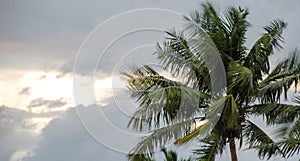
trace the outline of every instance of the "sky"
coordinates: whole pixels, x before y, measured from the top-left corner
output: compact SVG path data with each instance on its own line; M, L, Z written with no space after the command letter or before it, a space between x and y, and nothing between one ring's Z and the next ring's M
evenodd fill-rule
M132 65L149 64L160 68L158 61L152 54L155 50L155 42L162 42L165 37L164 31L173 27L180 28L183 22L182 15L187 15L194 10L198 9L202 0L150 0L144 1L136 0L112 1L96 0L81 1L77 0L54 0L50 1L32 0L0 0L0 128L0 161L80 161L84 160L95 161L126 160L125 155L139 137L146 135L127 128L130 115L138 107L127 95L119 75L128 64ZM283 19L289 25L283 35L285 39L284 49L273 56L271 64L275 64L295 49L300 47L299 34L300 22L296 19L299 14L300 1L296 0L285 1L275 0L248 1L243 0L229 0L225 1L213 1L221 14L230 5L249 8L250 14L248 18L251 26L247 34L247 44L249 48L263 32L262 27L270 23L274 19ZM239 160L258 160L255 152L242 150L238 152ZM228 149L222 157L216 160L229 160ZM182 155L189 154L184 148L178 148ZM280 157L271 160L284 161ZM258 118L253 118L260 122ZM292 161L297 159L292 157Z

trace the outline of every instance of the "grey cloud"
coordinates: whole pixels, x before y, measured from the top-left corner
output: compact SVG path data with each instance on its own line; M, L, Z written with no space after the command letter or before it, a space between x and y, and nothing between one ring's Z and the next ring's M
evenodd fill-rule
M40 138L39 134L35 133L36 128L39 126L30 119L35 118L46 118L61 117L62 112L51 112L44 114L36 114L14 108L9 107L5 106L0 106L0 146L0 160L3 161L9 161L16 152L20 150L29 150L33 149L38 142Z
M82 106L76 106L77 109L73 108L68 109L64 114L53 120L44 128L40 137L33 136L30 130L33 125L25 123L27 119L38 116L45 118L46 114L38 115L23 111L0 106L0 129L2 132L0 136L0 141L1 145L6 145L0 147L0 160L8 160L16 150L25 149L29 149L35 146L33 156L28 156L22 159L24 161L80 161L86 160L93 161L109 161L113 160L118 161L126 160L124 153L120 153L104 146L96 140L92 138L92 135L97 137L96 133L102 133L103 138L107 136L108 141L121 147L127 145L128 141L126 137L117 138L118 135L107 128L103 128L103 122L99 121L100 117L99 108L101 108L110 122L121 130L128 132L134 132L127 128L127 124L130 118L126 115L132 113L136 107L128 98L126 91L118 93L115 97L108 100L108 104L104 106L91 105L86 107ZM248 160L259 161L254 151L244 151L241 149L238 153L239 158L242 160ZM217 161L226 160L230 160L229 152L226 150L221 157L217 157ZM83 127L78 117L77 112L81 114L81 119L88 119L91 121ZM189 153L185 147L178 151L184 156L189 156ZM258 122L261 127L264 127L260 119L254 118L254 121ZM157 160L162 160L161 156L157 155ZM291 158L290 161L296 161L296 158ZM89 133L84 129L89 128ZM278 161L285 160L277 158ZM193 146L197 149L197 144ZM132 147L133 143L128 146ZM26 130L20 130L21 129L28 129Z
M95 105L85 107L81 106L76 107L78 112L81 113L81 120L83 120L84 126L89 130L87 133L81 123L74 108L68 110L63 117L53 120L43 131L42 139L38 143L33 156L23 158L24 161L54 161L52 160L61 161L80 161L84 160L95 161L109 161L114 160L119 161L126 160L125 154L117 152L109 148L107 148L98 142L97 133L101 133L103 137L107 137L112 144L116 144L121 147L129 143L126 137L117 138L117 134L111 132L111 130L107 128L103 129L103 122L99 121L101 116L99 113L99 106ZM124 112L128 112L129 108L135 108L126 95L119 94L114 99L109 99L109 104L101 108L110 122L121 130L128 132L132 132L131 130L126 128L129 118ZM240 149L238 155L240 160L245 160L260 161L256 156L257 152ZM216 158L217 161L230 160L229 150L225 150L222 156ZM185 157L191 155L187 149L183 147L184 148L179 148L179 154ZM261 127L265 127L260 118L253 118L253 121L257 122ZM162 160L161 155L156 155L157 160ZM197 144L191 144L193 148L197 148ZM296 157L289 159L292 161L297 161ZM276 158L277 161L286 160L281 158ZM84 119L88 119L92 122L85 122ZM132 147L133 143L128 146ZM96 137L97 141L92 136ZM191 150L191 147L187 148Z
M25 161L80 161L86 160L93 161L108 161L115 160L117 161L126 160L124 154L118 153L106 148L99 144L89 136L82 126L79 120L75 109L71 109L66 112L65 117L53 120L43 131L43 138L39 142L33 156L22 159ZM87 108L97 108L95 107L84 107Z
M62 2L57 0L46 2L39 2L34 0L30 0L25 2L5 1L0 1L0 22L3 24L0 30L0 43L4 43L0 50L3 54L0 60L0 66L5 67L23 69L50 69L54 70L58 69L64 72L71 72L77 52L86 35L95 27L112 16L127 10L142 8L149 8L153 7L164 8L177 11L186 15L193 10L200 8L200 1L159 0L141 1L136 0L126 1L121 1L113 0L108 2L103 0L99 1L94 0L86 1L73 1L69 0ZM285 46L287 51L292 51L296 46L300 47L297 34L300 27L300 22L295 20L295 16L299 14L300 1L292 0L287 3L281 0L253 2L255 1L218 1L214 1L221 10L231 5L239 5L250 8L249 22L253 25L248 34L248 46L251 46L260 34L264 25L268 24L271 19L282 18L288 22L288 30L285 32L286 42ZM91 65L91 61L84 61L82 65L81 73L87 73L91 72L91 68L85 66ZM113 56L102 65L110 66L114 66L115 57ZM14 44L12 49L6 51L4 47L10 46L7 44ZM103 66L98 69L105 71L110 70ZM160 20L165 21L164 16ZM101 45L101 38L98 43ZM153 40L154 43L159 40Z
M299 11L294 6L300 6L300 2L295 0L290 3L286 3L282 1L276 1L271 3L267 1L262 1L257 4L257 2L249 1L237 2L233 1L219 2L215 2L220 9L220 14L228 7L231 5L240 6L250 9L249 21L252 25L247 33L247 39L246 44L249 49L257 39L264 31L262 27L269 24L274 19L284 19L289 24L284 36L286 39L285 43L283 44L284 50L275 56L273 62L284 57L296 47L300 47L297 34L298 30L300 27L300 23L294 19L294 15L299 15ZM151 54L153 51L149 50L137 53L130 53L132 57L125 55L126 52L138 46L137 44L162 42L160 37L156 37L148 41L144 39L153 36L153 33L143 37L138 37L141 35L131 35L120 40L109 49L106 54L102 56L100 61L101 50L108 46L102 46L105 41L115 32L112 27L111 33L106 33L104 37L99 38L96 42L99 42L98 50L94 52L88 58L87 55L77 57L79 61L76 65L79 68L75 69L75 73L86 74L93 73L97 67L97 71L111 74L115 67L120 70L123 66L136 62L142 64L144 60L147 63L151 63L153 58L148 57L146 58L140 55L147 53L147 52ZM64 64L61 70L64 72L69 72L73 71L74 61L71 60ZM201 8L197 5L195 5L181 10L186 16L189 11ZM172 9L179 11L174 5ZM99 59L100 63L96 66ZM180 4L177 0L175 3ZM267 8L264 6L270 6ZM278 12L279 9L282 12ZM136 43L137 40L140 43ZM161 5L164 6L163 2ZM156 3L162 2L160 1ZM122 59L125 58L129 59Z
M16 151L21 150L32 149L37 142L38 140L36 136L34 135L33 130L34 130L36 125L30 122L29 120L34 117L34 115L28 112L16 109L3 106L1 106L0 109L0 129L1 133L0 138L0 144L3 146L0 146L0 160L7 161L9 160Z
M42 106L46 106L48 108L62 107L62 106L66 105L67 102L62 98L55 100L49 100L41 98L37 98L37 99L32 100L29 104L28 108L32 108Z
M22 89L19 93L19 95L27 95L31 94L31 87L26 87Z

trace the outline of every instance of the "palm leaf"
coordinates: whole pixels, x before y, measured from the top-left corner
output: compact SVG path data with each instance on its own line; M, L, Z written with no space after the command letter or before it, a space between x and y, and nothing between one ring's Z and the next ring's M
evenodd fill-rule
M132 74L124 73L123 77L128 83L129 92L131 97L135 99L139 104L139 108L134 114L129 124L133 126L134 128L142 131L145 124L150 128L154 126L156 127L160 127L162 123L166 124L170 124L174 119L181 120L193 116L199 112L201 106L206 107L206 102L210 97L206 94L192 88L187 87L187 86L168 79L160 75L156 72L149 66L143 66L145 67L133 70Z
M151 155L151 153L155 151L157 148L165 146L165 145L168 141L177 139L178 138L182 138L185 133L190 130L190 126L194 121L194 119L189 119L184 121L183 121L167 126L157 129L156 129L151 133L147 136L141 138L141 139L135 146L131 151L130 153L135 154L146 154Z
M257 96L262 103L266 103L279 101L281 95L283 92L285 97L287 100L287 91L292 87L290 86L294 85L296 91L300 76L300 66L298 56L298 52L296 49L292 55L292 56L288 58L277 64L277 65L265 79L261 81L258 85L258 89Z
M232 93L235 97L238 104L243 104L241 103L246 102L246 105L247 107L248 103L254 99L252 96L254 95L256 84L254 83L253 76L254 78L252 71L248 68L234 61L231 61L228 68L227 75L228 82L228 86L227 88L229 93ZM244 92L239 92L242 91Z
M287 158L291 157L295 155L299 155L300 151L300 122L299 117L298 119L294 125L290 128L289 132L285 138L279 142L279 145L282 150L283 156L287 157Z
M269 158L273 155L283 154L282 153L277 143L267 134L260 128L256 125L250 121L248 121L250 120L246 121L244 127L243 136L246 137L246 144L248 144L249 148L247 149L254 149L258 150L258 153L259 157L263 159L263 158L267 157L267 159L271 159Z
M271 24L271 25L264 27L266 33L265 33L258 39L250 50L249 54L246 57L244 61L244 66L248 67L250 69L254 72L255 80L262 80L263 76L263 74L267 74L268 73L270 69L269 60L269 56L274 53L274 49L277 48L282 48L280 44L283 40L282 36L281 36L283 31L286 27L286 23L280 20L274 20Z
M210 81L209 75L204 74L208 72L203 60L198 60L192 52L191 52L186 40L183 35L183 33L177 33L174 31L167 31L168 37L168 41L164 42L162 46L158 44L155 53L161 61L165 68L169 69L173 75L179 79L181 78L184 83L192 85L192 87L204 91L209 91L210 85L209 87Z
M207 114L205 118L206 120L206 122L201 125L195 129L194 129L191 131L186 135L184 137L177 140L176 140L175 144L183 144L188 142L192 139L197 137L200 138L208 134L212 131L212 129L215 125L221 116L222 118L221 113L223 110L225 102L227 102L230 97L231 96L226 96L222 98L213 103L209 106L207 108Z
M286 104L274 103L269 103L267 104L259 104L251 106L249 106L249 110L256 115L263 115L266 120L266 123L269 124L276 124L289 123L293 122L295 118L299 115L300 111L300 106Z
M201 140L200 141L201 144L204 144L200 146L200 148L194 150L194 154L197 154L195 155L200 156L196 158L200 161L215 161L216 155L221 152L220 148L221 142L220 136L219 136L214 133L211 133L213 134Z

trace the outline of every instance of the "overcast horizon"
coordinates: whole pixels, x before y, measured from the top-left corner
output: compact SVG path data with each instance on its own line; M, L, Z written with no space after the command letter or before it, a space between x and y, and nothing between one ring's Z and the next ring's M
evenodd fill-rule
M184 22L181 16L200 9L201 0L158 0L140 1L136 0L120 1L115 0L109 1L100 0L78 1L66 0L62 2L58 0L47 1L29 0L24 1L6 0L0 0L0 124L0 161L81 161L85 160L94 161L123 161L127 160L124 152L131 148L138 137L144 135L127 128L127 124L132 113L136 107L125 91L125 84L120 80L119 73L128 65L146 63L156 65L159 61L152 55L155 50L155 43L163 41L166 36L163 31L167 30ZM283 19L288 25L283 35L284 39L283 49L272 57L271 65L290 55L295 49L300 47L299 35L300 23L296 18L300 13L300 1L294 0L288 1L272 0L256 1L236 0L220 1L212 0L221 13L229 6L239 6L250 9L248 20L251 25L247 34L246 44L248 49L263 32L263 27L269 24L273 19ZM240 160L259 161L257 153L251 150L247 151L240 149L237 154ZM146 17L151 8L156 8L158 14L156 19ZM230 159L228 148L217 161ZM191 151L185 152L185 148L179 148L180 156L185 157L189 156ZM261 118L253 118L258 124L262 123ZM278 157L269 160L283 161L286 160ZM130 14L138 11L134 20ZM143 27L143 30L133 30L137 26ZM294 161L300 158L293 157L287 160ZM132 11L123 17L121 13ZM157 154L157 158L161 160L161 154ZM266 128L267 132L271 134L271 129ZM124 24L130 24L127 30ZM142 18L146 22L140 24ZM88 55L89 51L96 55Z

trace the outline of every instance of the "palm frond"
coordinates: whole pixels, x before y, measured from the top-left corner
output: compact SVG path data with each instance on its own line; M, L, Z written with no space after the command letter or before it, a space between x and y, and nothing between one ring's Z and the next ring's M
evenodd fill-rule
M151 155L143 154L128 154L127 157L129 161L155 161L149 156Z
M187 23L185 30L190 38L187 43L189 44L190 50L198 60L201 60L205 62L205 65L208 70L208 73L204 73L210 75L211 84L210 82L211 87L210 88L212 89L211 94L212 96L216 96L217 100L218 99L225 95L224 94L226 85L226 76L224 66L222 59L222 55L219 52L219 51L211 37L202 29L200 24L199 24L194 20L186 17Z
M197 59L191 51L187 43L187 40L183 37L183 33L176 33L176 31L167 31L166 33L170 36L166 39L169 41L164 42L162 46L158 44L155 53L161 61L161 62L166 68L170 70L172 74L183 82L190 85L194 88L200 90L204 92L208 92L210 88L210 79L208 75L204 73L208 73L207 69L203 61Z
M224 105L227 100L229 96L227 96L218 100L207 107L207 110L205 118L205 122L201 122L203 123L191 131L186 135L184 137L177 140L176 140L175 144L182 144L186 143L195 138L200 138L205 136L209 134L212 130L221 116L221 112L223 111Z
M197 160L202 161L215 161L216 155L221 153L221 150L220 145L222 145L220 136L217 135L213 133L211 135L205 138L200 140L201 146L197 149L194 150L194 153L197 157L198 155Z
M282 155L282 153L279 147L278 143L277 143L267 134L260 128L249 120L248 119L245 123L244 128L243 135L246 139L246 144L250 147L247 149L254 149L258 150L258 154L261 159L264 159L266 156L268 160L273 155Z
M246 107L251 100L255 99L252 97L255 91L256 84L255 83L253 80L253 75L252 71L248 68L234 61L231 61L229 65L227 73L228 85L227 90L228 88L228 92L233 94L234 95L237 102L237 103L241 105L242 103L246 102Z
M181 120L188 118L197 114L197 112L201 112L201 106L205 107L210 96L197 90L190 88L185 85L168 79L162 76L149 66L145 66L142 68L135 69L130 73L124 73L123 77L127 82L130 94L131 97L135 99L135 101L139 103L139 108L134 114L129 124L133 126L133 128L139 130L143 130L143 127L147 125L148 128L155 127L160 127L162 123L166 124L170 124L172 121Z
M299 51L295 50L291 57L288 58L284 60L277 64L277 66L272 70L270 74L266 75L268 76L258 84L258 89L257 96L262 103L267 103L279 101L280 99L281 94L284 93L285 98L287 99L287 92L291 87L293 84L295 87L295 91L296 91L300 76L300 65L298 57L298 52Z
M275 133L280 140L278 143L279 148L280 147L284 157L288 158L293 156L295 155L299 155L300 153L300 114L299 112L297 117L296 117L294 122L282 125L278 128L277 128Z
M131 151L130 153L135 154L147 154L149 155L160 147L164 147L167 142L170 141L175 140L178 138L182 138L185 134L190 129L190 125L194 122L194 119L190 119L183 121L157 129L156 129L151 133L147 136L141 138L141 139L135 146Z
M225 48L224 52L231 57L236 61L241 61L246 55L246 48L244 45L246 39L245 35L248 27L250 26L249 22L247 22L246 18L249 13L247 9L236 8L234 7L229 7L224 14L225 16L224 24L227 29L229 34L227 38L228 39L227 44Z
M195 12L191 14L191 18L189 18L185 17L185 18L188 22L192 22L198 26L197 28L195 25L191 24L188 23L187 27L195 31L200 30L204 30L206 34L208 34L211 39L212 39L219 51L225 51L228 46L227 43L226 43L230 34L228 30L225 25L225 23L222 19L218 14L217 11L211 3L208 2L201 5L202 11L201 13L200 13L196 11Z
M295 155L299 155L300 151L300 120L299 117L295 124L291 127L289 129L287 134L279 143L279 145L282 151L283 155L284 156L288 158L293 156Z
M300 110L300 106L294 105L285 104L275 103L270 103L266 104L259 104L251 106L249 106L249 110L253 113L257 115L263 115L266 120L267 125L272 124L276 124L289 123L293 122L296 117L299 116Z
M283 40L282 36L281 36L283 31L286 27L286 23L280 20L274 20L271 24L271 25L264 27L266 33L265 33L258 39L250 50L244 61L244 66L248 67L250 69L254 72L255 80L262 80L263 78L263 74L267 74L270 70L269 57L271 55L274 53L274 49L278 48L282 48L280 44Z

